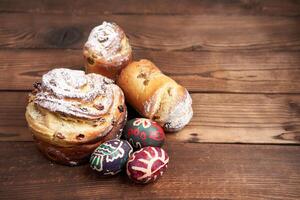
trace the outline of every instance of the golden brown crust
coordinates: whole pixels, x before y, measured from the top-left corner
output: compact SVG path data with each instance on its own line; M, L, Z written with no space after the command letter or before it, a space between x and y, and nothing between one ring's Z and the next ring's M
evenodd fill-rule
M132 50L127 37L124 32L117 24L113 23L104 22L99 26L95 27L90 34L89 38L85 45L83 50L83 54L85 62L86 72L89 73L95 73L103 75L114 80L116 80L122 69L128 65L132 60ZM105 33L105 36L102 34Z
M120 63L116 61L113 61L109 63L105 61L100 59L94 58L92 62L91 61L91 54L90 54L85 50L83 55L84 55L85 64L86 72L89 73L93 73L100 74L109 78L116 81L123 68L125 68L132 60L132 55L131 53Z
M107 140L119 137L120 133L120 129L124 126L127 117L127 113L124 96L122 91L119 87L100 75L92 74L86 75L76 70L60 69L55 69L42 76L42 82L30 96L25 115L30 129L40 150L45 153L48 158L53 159L57 162L70 165L82 163L92 152L97 146Z
M111 130L108 134L101 138L97 138L97 140L82 144L79 144L67 147L58 146L42 140L34 135L38 135L31 129L33 136L35 142L39 150L49 159L58 163L71 166L79 165L84 163L88 161L90 155L98 146L106 141L117 138L120 138L122 130L126 122L127 114L126 107L118 122Z
M123 90L127 101L143 116L157 121L163 127L165 131L173 132L182 129L190 120L193 113L192 106L192 100L189 94L185 88L178 84L172 79L161 72L153 63L144 59L136 62L133 62L123 69L117 81L117 83Z

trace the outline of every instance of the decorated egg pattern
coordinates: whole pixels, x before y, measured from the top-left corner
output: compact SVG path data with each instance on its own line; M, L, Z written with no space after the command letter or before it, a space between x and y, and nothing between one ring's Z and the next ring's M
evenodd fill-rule
M139 149L143 147L150 146L159 147L163 146L165 139L165 135L163 130L159 124L151 120L143 118L134 118L136 119L129 120L126 125L124 129L124 138L135 148Z
M91 168L97 171L102 175L114 175L120 172L124 166L125 166L128 159L132 153L133 149L130 144L126 141L125 140L113 139L102 144L97 148L95 150L92 154L90 160L90 164Z
M169 158L167 154L162 148L156 147L144 147L138 151L134 152L129 159L126 166L126 171L129 178L138 183L144 183L142 184L153 182L163 175L164 171L167 169L167 165L169 161Z

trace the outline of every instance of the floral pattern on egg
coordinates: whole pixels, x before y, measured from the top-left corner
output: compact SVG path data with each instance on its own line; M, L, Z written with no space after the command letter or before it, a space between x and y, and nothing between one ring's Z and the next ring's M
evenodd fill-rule
M129 120L126 125L124 129L123 135L124 137L134 148L139 149L143 147L150 146L159 147L163 146L163 145L165 141L165 134L162 128L158 123L148 119L144 118L134 118L136 119Z
M135 182L138 183L144 184L153 182L163 175L164 172L166 171L169 160L169 156L167 154L162 148L156 147L144 147L138 151L134 152L129 159L126 166L126 172L129 178Z

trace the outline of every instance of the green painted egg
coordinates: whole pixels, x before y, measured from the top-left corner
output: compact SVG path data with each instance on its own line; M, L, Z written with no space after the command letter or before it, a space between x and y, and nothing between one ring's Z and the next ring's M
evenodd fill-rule
M133 119L128 121L124 129L123 136L134 148L139 149L148 146L159 147L163 146L163 145L165 141L165 134L161 126L156 122L149 119L143 118L135 118Z

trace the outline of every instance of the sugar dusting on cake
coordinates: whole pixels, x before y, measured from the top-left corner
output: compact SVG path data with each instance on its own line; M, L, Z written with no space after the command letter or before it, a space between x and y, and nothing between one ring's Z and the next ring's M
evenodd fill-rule
M181 129L186 125L188 124L191 119L193 115L192 103L192 99L187 90L185 90L185 95L184 99L176 103L175 106L171 108L169 113L165 116L161 116L161 113L158 113L161 102L161 99L159 103L158 100L158 96L162 93L164 92L163 87L162 89L157 91L148 101L144 102L143 106L145 111L149 118L150 117L154 117L152 116L157 115L161 118L157 119L153 119L156 121L167 131L172 132L177 131Z
M85 47L88 48L94 52L99 56L106 60L112 60L121 48L121 41L124 36L124 32L114 23L104 22L101 25L97 26L92 30L90 34L87 42L85 43Z
M82 71L59 68L50 71L42 77L42 81L38 91L35 95L34 103L44 108L53 112L59 112L64 114L82 118L95 119L108 112L111 105L113 103L115 86L112 80L100 75L94 74L86 74Z
M169 115L169 118L165 121L168 121L164 124L164 128L171 132L176 131L181 129L186 125L188 124L191 119L193 115L192 104L192 99L189 94L187 90L186 89L186 94L185 99L177 104L175 108L174 107Z

